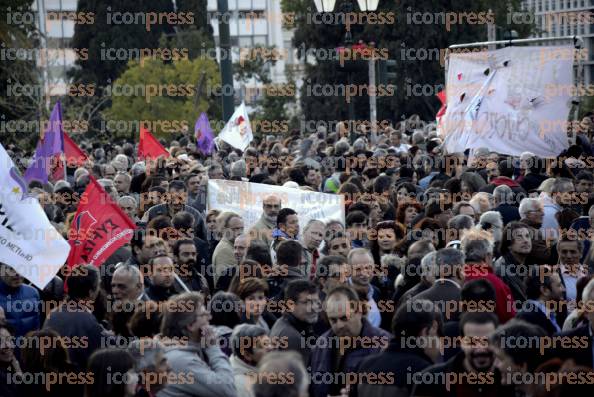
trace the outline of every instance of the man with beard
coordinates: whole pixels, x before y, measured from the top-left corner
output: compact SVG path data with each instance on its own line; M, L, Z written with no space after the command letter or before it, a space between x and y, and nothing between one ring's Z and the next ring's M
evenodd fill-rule
M316 275L317 262L320 255L318 250L323 240L325 226L324 223L318 220L312 219L305 226L302 238L303 254L306 264L306 274L312 278Z
M491 313L485 312L468 312L463 314L460 321L461 343L461 351L446 362L434 365L417 374L413 374L412 381L414 385L412 396L458 397L463 396L505 396L509 395L499 383L500 374L494 368L494 358L492 350L488 346L488 336L494 332L498 324L497 317Z
M547 244L544 234L540 229L541 228L544 215L544 208L540 198L524 198L520 203L519 210L521 221L529 227L532 238L532 248L530 254L527 256L525 264L530 265L536 264L541 265L552 263L556 263L556 260L549 262L554 259L551 256L551 251Z
M269 195L263 198L263 212L260 218L249 231L250 235L253 239L258 239L264 241L270 247L272 231L275 227L278 214L281 208L281 202L280 198L274 195Z
M549 267L542 266L532 273L526 281L526 292L528 300L522 304L522 309L518 311L516 318L541 327L550 337L556 332L562 331L557 321L558 311L560 307L560 303L565 297L565 289L558 273Z
M180 277L187 287L194 291L202 292L205 296L209 296L209 286L207 280L200 272L197 265L197 249L194 240L190 239L181 239L176 241L173 247L173 253L176 263L177 271Z
M166 301L172 296L176 294L176 291L174 286L175 280L175 268L172 259L166 255L160 255L149 260L150 274L150 285L145 290L146 295L152 300L157 302Z
M306 342L315 340L316 336L312 327L318 320L321 309L321 303L318 289L312 282L304 280L295 280L288 283L284 292L284 298L288 308L281 318L278 319L271 330L270 335L273 339L285 340L286 344L278 347L283 350L294 350L302 355L306 367L309 363L309 358L311 351Z

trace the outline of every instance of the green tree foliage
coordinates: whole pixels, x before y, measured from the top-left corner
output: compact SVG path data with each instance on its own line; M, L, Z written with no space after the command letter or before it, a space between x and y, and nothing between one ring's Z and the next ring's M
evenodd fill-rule
M106 96L111 91L112 105L104 114L105 120L151 121L151 132L162 136L187 130L192 131L194 126L194 122L201 112L206 111L211 119L220 118L220 110L216 105L217 99L206 94L206 87L215 87L220 86L220 75L218 66L212 59L198 58L194 60L184 60L168 63L155 60L148 61L142 65L137 62L131 62L128 69L117 79L112 87L106 89ZM128 123L134 127L127 129L116 128L107 131L114 135L130 137L138 134L138 127ZM125 89L128 94L133 90L133 95L118 95L120 89Z
M530 25L515 25L508 19L508 9L519 10L520 0L497 1L493 0L462 0L456 1L430 0L419 1L409 0L392 1L380 0L377 13L393 13L395 23L367 23L364 17L359 24L350 25L354 42L375 43L376 48L387 50L389 58L397 61L396 71L397 75L395 95L378 98L378 119L398 120L402 117L416 113L427 119L433 118L440 102L433 96L444 82L443 54L450 44L487 41L486 17L504 30L513 28L523 37L532 30ZM315 23L311 14L317 13L312 0L282 0L283 12L295 12L295 34L293 43L303 55L313 49L334 49L344 44L345 26L337 15L348 0L337 0L334 17L326 20L334 23ZM345 69L338 67L336 59L319 58L315 65L305 64L305 83L301 92L301 105L306 119L329 120L347 117L347 107L344 96L339 94L332 96L316 96L307 91L308 85L325 84L336 86L347 83L347 73ZM369 115L368 97L366 93L355 98L356 119L367 119ZM353 83L360 87L368 84L367 66L362 65L355 71ZM430 96L412 94L412 88L429 85ZM456 16L455 23L447 24L448 15ZM468 19L472 12L480 18ZM354 12L359 13L359 7L355 5ZM486 13L491 9L494 17Z
M25 0L14 0L0 6L0 41L4 54L0 59L0 92L4 93L0 97L0 120L3 124L0 134L3 138L3 144L18 143L22 146L32 147L38 136L38 121L43 115L45 102L41 75L35 64L39 54L37 49L39 38L39 33L36 27L33 13L30 6L32 2Z

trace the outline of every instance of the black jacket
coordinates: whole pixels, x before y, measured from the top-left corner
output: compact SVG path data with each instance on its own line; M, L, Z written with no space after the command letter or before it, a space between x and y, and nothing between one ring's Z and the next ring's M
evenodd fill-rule
M448 378L445 374L457 374L459 380L461 373L463 377L467 372L463 364L465 356L464 352L460 352L449 360L441 364L437 364L425 369L418 377L413 377L412 382L414 386L411 396L424 397L454 397L470 395L478 396L489 395L496 395L502 397L514 396L513 388L502 386L500 380L500 373L496 370L479 374L473 383L466 382L453 384L446 384ZM422 376L426 373L434 374L432 376ZM427 382L426 379L432 379L434 382Z
M559 336L566 337L570 340L573 347L571 348L563 348L559 345L555 355L563 359L573 359L577 365L581 365L593 368L593 354L592 347L593 339L591 335L590 324L587 324L574 329L556 334Z
M445 311L445 308L450 307L456 308L458 303L461 299L461 290L454 282L446 280L436 280L434 284L428 289L419 294L414 296L414 299L422 299L429 300L437 304L440 308L444 307L444 316L446 321L451 321L457 319L459 316L458 309L451 313ZM448 304L447 302L456 302L452 305Z
M291 350L296 351L302 355L306 368L309 364L309 359L311 351L309 347L315 340L317 336L314 332L312 325L299 320L289 313L286 313L275 322L271 330L270 335L272 339L279 338L279 340L286 340L286 350Z
M419 372L432 365L431 359L425 355L423 349L404 346L401 346L399 338L395 338L390 341L388 346L384 352L369 357L363 360L358 368L358 373L376 374L378 381L368 385L367 378L362 378L361 383L357 386L353 385L350 397L380 397L409 396L412 389L412 384L408 381L411 374ZM394 378L386 382L379 381L382 372L385 377L388 373Z
M525 176L520 183L521 186L528 192L534 191L539 187L541 183L545 181L545 180L549 178L545 175L529 173L525 175Z
M527 265L520 265L516 264L513 256L509 252L497 259L494 263L494 273L500 277L509 287L513 297L515 300L523 302L527 299L526 293L526 289L522 275L523 274L528 274Z
M87 360L94 351L105 345L106 341L110 338L103 327L100 324L92 313L88 311L77 302L71 301L67 301L58 307L49 314L43 327L45 329L51 329L57 332L60 336L69 338L72 342L69 351L69 358L74 367L84 370L87 364ZM78 340L80 343L74 343Z
M527 301L522 303L522 309L517 312L516 317L517 318L540 327L546 332L548 336L552 336L557 330L551 321L532 301Z
M177 293L174 287L165 288L159 286L151 285L145 289L145 293L151 300L159 302L162 301L167 301L169 298Z

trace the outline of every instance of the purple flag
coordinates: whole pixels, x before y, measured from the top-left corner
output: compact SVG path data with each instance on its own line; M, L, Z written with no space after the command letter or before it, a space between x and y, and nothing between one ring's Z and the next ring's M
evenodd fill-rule
M28 183L34 180L38 180L44 183L48 183L48 175L52 175L51 166L54 156L63 153L64 147L64 142L62 126L62 110L60 100L55 104L50 117L49 124L45 130L43 137L38 143L33 161L25 173L24 178Z
M214 136L207 116L204 111L197 120L195 126L195 134L197 141L197 147L202 153L206 155L210 155L213 149Z

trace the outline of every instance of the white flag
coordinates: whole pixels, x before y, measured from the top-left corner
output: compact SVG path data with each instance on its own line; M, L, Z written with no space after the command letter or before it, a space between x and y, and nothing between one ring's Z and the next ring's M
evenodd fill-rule
M219 139L240 150L245 151L249 144L253 140L253 136L251 126L245 105L242 101L242 104L237 108L232 116L218 136Z
M27 185L2 145L0 143L0 262L10 265L21 275L29 280L36 286L42 289L48 284L64 264L69 254L70 245L51 224L37 199L28 194Z

